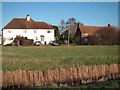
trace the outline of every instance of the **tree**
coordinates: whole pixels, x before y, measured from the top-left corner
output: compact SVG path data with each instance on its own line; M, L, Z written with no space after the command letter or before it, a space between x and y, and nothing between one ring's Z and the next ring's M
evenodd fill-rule
M69 30L70 37L73 38L75 34L77 27L77 23L79 23L80 26L83 26L84 24L80 22L78 22L77 22L75 18L70 18L65 22L62 18L61 23L59 26L60 34L64 33L66 30Z
M64 32L66 29L66 24L64 20L62 18L60 25L59 26L59 30L60 34L64 33Z
M58 27L54 25L51 27L53 27L55 31L54 34L55 37L58 38L60 34L59 31Z
M78 22L80 26L84 26L85 25L81 22Z
M120 28L118 28L118 43L120 46Z
M66 23L67 29L71 39L72 38L73 38L75 34L76 24L77 23L75 18L69 18L67 22Z
M66 22L63 20L61 20L61 25L59 26L60 34L64 35L63 34L65 35L63 36L68 38L68 42L74 43L72 42L74 42L74 38L76 31L77 27L77 23L78 23L75 18L69 18ZM82 27L84 24L80 22L79 23ZM63 32L68 31L65 33ZM66 35L67 35L67 36L66 37Z
M102 28L96 32L93 36L95 37L93 37L94 39L94 44L105 45L111 45L118 44L118 30L114 29L116 28L110 27L105 27L103 28Z
M74 26L76 23L76 19L74 18L69 18L67 23L71 25L69 26Z
M69 18L67 22L66 22L69 33L70 42L73 43L74 42L74 38L77 28L78 23L79 23L80 27L81 26L85 25L82 23L81 22L77 22L75 18Z

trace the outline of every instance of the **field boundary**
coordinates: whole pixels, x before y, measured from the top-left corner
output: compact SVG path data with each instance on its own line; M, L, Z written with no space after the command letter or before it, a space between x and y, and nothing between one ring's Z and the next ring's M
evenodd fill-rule
M5 71L1 72L3 77L2 82L2 87L6 88L9 87L23 87L40 86L52 86L56 87L67 86L72 86L84 84L91 83L101 82L113 79L120 78L120 72L119 74L120 64L112 64L110 65L97 65L89 66L73 67L68 69L62 68L57 69L53 70L43 71L26 71L22 70L14 71Z

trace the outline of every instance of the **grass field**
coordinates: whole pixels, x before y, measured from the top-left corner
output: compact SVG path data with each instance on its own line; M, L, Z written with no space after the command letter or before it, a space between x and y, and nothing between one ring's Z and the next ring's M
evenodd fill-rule
M98 64L96 65L103 64L107 64L118 63L118 46L68 46L59 46L55 47L51 46L47 46L29 47L23 47L7 46L3 46L2 49L2 70L9 70L11 71L20 69L23 70L42 70L53 69L63 67L67 68L71 67L76 64L80 66L81 65L93 65Z

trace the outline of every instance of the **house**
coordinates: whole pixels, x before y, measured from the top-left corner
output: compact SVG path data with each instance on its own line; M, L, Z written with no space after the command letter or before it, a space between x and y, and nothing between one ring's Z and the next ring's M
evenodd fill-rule
M15 18L10 21L2 30L2 36L5 40L3 44L4 45L6 45L12 42L13 42L13 40L17 37L24 37L29 39L33 39L34 43L37 41L40 41L42 45L43 44L49 44L50 41L54 40L54 30L51 25L48 24L44 22L37 22L32 19L31 19L29 15L28 14L26 18Z
M75 30L74 41L78 44L86 45L90 44L88 45L99 44L117 44L118 42L118 30L115 28L109 25L111 24L108 24L108 26L80 26L78 22L77 29ZM68 34L69 30L67 30L62 34L61 35L61 39L64 40L68 40Z
M0 34L0 46L2 43L2 38Z
M91 45L96 44L109 45L118 44L118 30L115 28L109 25L111 24L108 24L108 26L80 26L78 22L78 24L75 36L74 35L74 39L78 44L82 44L86 45L91 44L89 45L93 44Z

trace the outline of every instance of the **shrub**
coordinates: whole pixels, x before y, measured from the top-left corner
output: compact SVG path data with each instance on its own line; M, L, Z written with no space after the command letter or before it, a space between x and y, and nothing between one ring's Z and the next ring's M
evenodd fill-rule
M107 28L109 27L105 27L101 29L96 32L93 36L94 44L105 45L113 45L118 44L118 30L117 30L114 28L111 27Z

